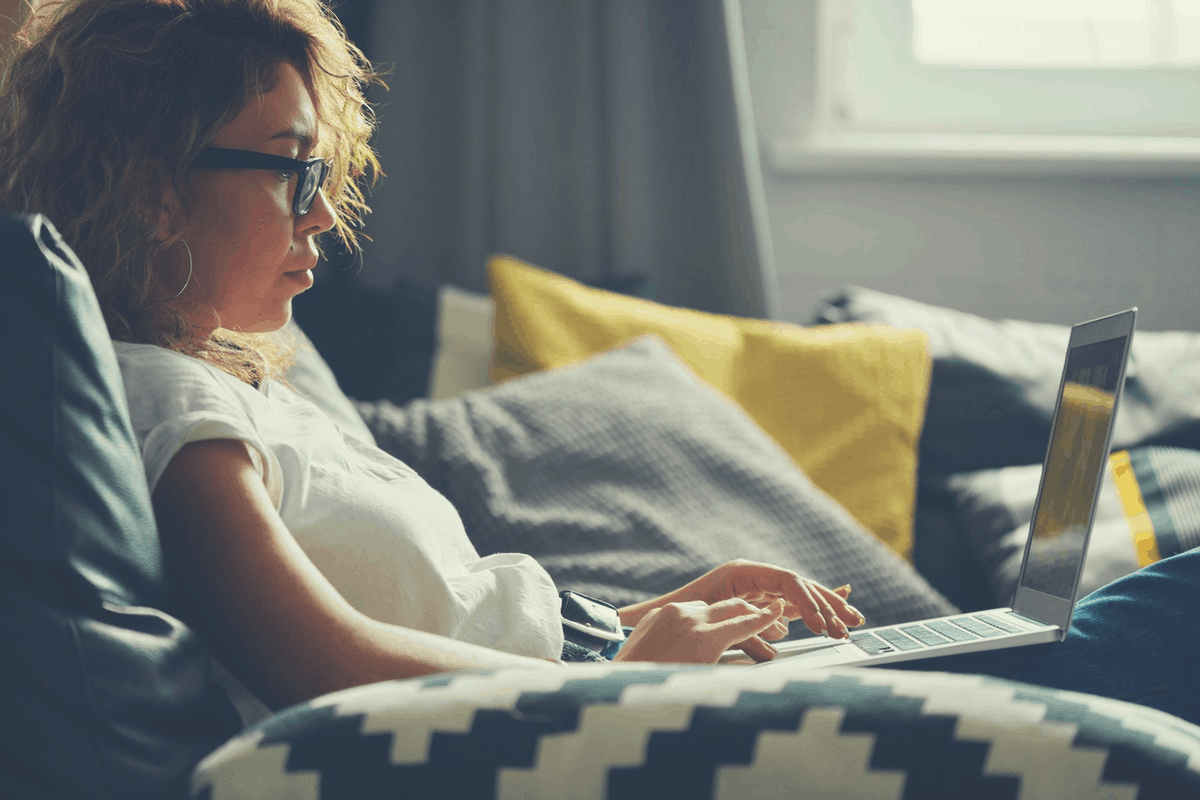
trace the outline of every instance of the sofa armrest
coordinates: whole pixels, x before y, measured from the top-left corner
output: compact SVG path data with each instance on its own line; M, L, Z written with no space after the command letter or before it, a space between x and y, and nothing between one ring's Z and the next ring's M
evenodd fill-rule
M193 775L193 797L306 799L393 796L474 798L695 797L963 797L994 796L1055 799L1082 794L1181 797L1200 793L1200 729L1157 711L1116 701L983 677L875 669L795 671L781 665L759 668L728 666L583 665L560 669L468 673L382 683L332 694L282 712L235 738L202 762Z

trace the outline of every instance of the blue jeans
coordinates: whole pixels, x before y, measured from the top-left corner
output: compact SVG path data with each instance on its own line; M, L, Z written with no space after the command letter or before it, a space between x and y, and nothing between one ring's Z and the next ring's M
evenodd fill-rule
M985 674L1048 687L1099 695L1157 708L1200 725L1200 601L1200 547L1156 563L1099 588L1077 604L1069 634L1063 642L1000 651L970 654L895 665L902 668Z

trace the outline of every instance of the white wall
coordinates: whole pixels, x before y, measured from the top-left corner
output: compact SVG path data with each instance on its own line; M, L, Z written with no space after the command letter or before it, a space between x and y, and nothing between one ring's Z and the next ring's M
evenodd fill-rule
M844 176L783 174L766 165L764 171L783 319L800 322L809 320L820 298L838 285L855 284L989 316L1067 323L1138 305L1141 329L1200 329L1200 178L1157 179L1059 178L972 175L926 176L891 174ZM742 0L751 80L762 137L803 132L810 113L815 0Z

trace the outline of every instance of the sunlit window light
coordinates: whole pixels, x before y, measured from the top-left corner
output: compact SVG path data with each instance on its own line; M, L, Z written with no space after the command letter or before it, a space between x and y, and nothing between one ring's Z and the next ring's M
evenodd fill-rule
M1093 68L1200 67L1200 0L911 0L914 20L913 43L915 59L924 64L942 66L1003 68Z

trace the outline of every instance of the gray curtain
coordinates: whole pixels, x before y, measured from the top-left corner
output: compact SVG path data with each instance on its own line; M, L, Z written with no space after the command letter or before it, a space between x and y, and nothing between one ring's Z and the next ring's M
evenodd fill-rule
M660 302L724 313L775 318L773 266L743 47L739 0L382 0L366 10L364 49L375 62L390 69L389 91L373 93L381 123L376 143L388 175L374 191L360 282L386 289L399 277L431 287L446 283L484 293L487 255L505 253L583 281L639 275L654 282Z

